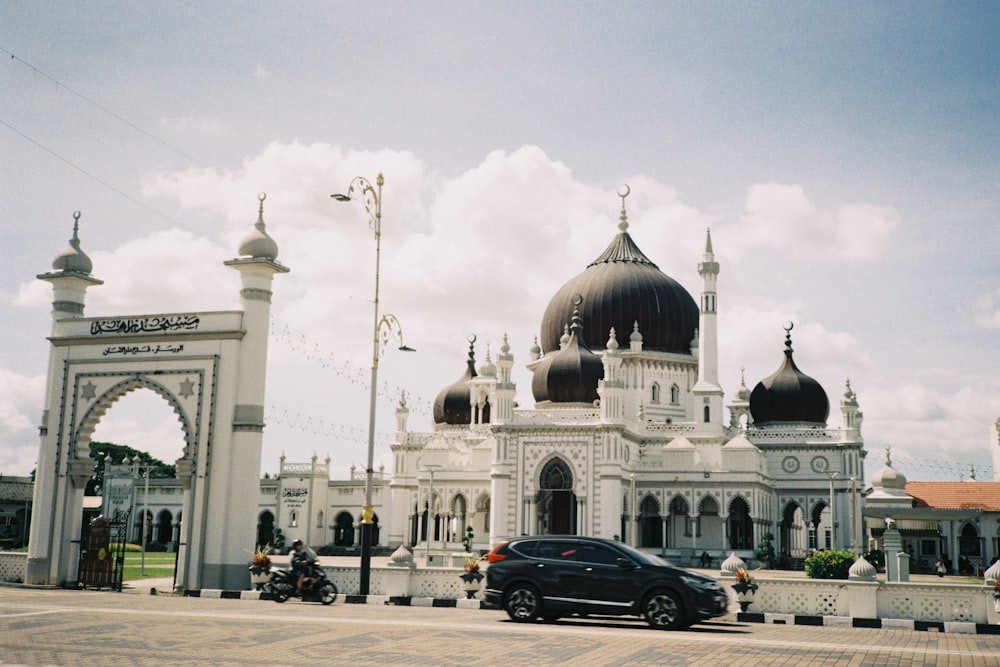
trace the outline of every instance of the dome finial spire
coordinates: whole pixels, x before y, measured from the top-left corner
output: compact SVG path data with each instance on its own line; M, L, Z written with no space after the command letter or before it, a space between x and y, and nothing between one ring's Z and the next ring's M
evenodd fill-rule
M622 201L618 227L621 232L627 231L629 225L628 224L625 201L630 192L630 186L623 184L617 188L617 193Z
M79 241L78 233L79 225L79 220L81 216L81 212L77 210L73 215L74 220L73 235L73 240Z
M786 341L785 339L786 354L791 354L793 351L792 347L791 334L792 329L793 331L794 325L792 321L786 321L782 328L786 331Z

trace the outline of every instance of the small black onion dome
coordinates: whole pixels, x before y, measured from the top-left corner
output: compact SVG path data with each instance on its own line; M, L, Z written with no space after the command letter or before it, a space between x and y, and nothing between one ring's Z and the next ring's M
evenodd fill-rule
M604 252L581 273L562 286L548 303L541 325L541 347L547 353L558 349L564 323L570 319L573 301L579 296L583 301L581 315L584 321L584 334L588 340L603 341L612 327L619 331L632 331L636 322L643 337L643 350L690 354L690 344L699 322L699 310L695 301L683 286L662 272L637 246L627 232L628 225L623 211L618 233Z
M799 370L793 361L790 333L792 326L786 326L785 357L781 367L773 374L756 385L750 396L750 411L756 426L770 423L799 422L826 424L829 413L829 403L827 395L819 383Z
M584 329L578 309L574 308L572 323L570 327L570 339L563 349L548 354L534 372L532 383L532 392L536 402L548 401L558 403L592 403L598 399L597 384L604 376L603 362L599 356L592 352L586 344Z
M472 420L471 397L469 383L476 375L474 349L475 337L470 343L466 369L462 376L454 383L443 389L437 396L433 405L433 419L435 424L448 424L455 425L470 424ZM486 413L483 422L488 422Z

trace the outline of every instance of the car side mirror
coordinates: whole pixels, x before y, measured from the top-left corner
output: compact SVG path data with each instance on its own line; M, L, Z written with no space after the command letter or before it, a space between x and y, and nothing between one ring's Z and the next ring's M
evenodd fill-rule
M627 558L619 557L617 560L617 564L621 569L630 570L635 568L635 564Z

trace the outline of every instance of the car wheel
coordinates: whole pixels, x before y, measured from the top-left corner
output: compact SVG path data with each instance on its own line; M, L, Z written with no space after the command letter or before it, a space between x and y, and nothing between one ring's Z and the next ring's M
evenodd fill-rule
M537 589L528 584L517 584L508 591L505 597L504 607L511 619L517 622L534 622L541 614L541 600Z
M330 605L336 600L337 594L337 588L331 583L326 583L320 590L320 599L323 605Z
M682 603L676 593L665 590L653 592L646 600L643 606L643 616L650 626L659 629L677 629L685 625L684 620Z

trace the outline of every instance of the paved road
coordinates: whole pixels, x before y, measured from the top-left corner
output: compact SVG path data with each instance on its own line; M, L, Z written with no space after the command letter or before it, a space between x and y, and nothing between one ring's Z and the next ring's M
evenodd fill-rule
M160 667L167 665L318 665L452 665L464 667L483 665L712 665L718 667L732 665L1000 665L1000 636L966 635L886 630L745 624L728 620L712 621L682 632L657 632L636 621L617 619L564 620L554 624L514 624L501 611L335 604L329 607L292 601L280 606L272 602L190 598L87 591L36 590L4 587L0 589L0 665L144 665Z

